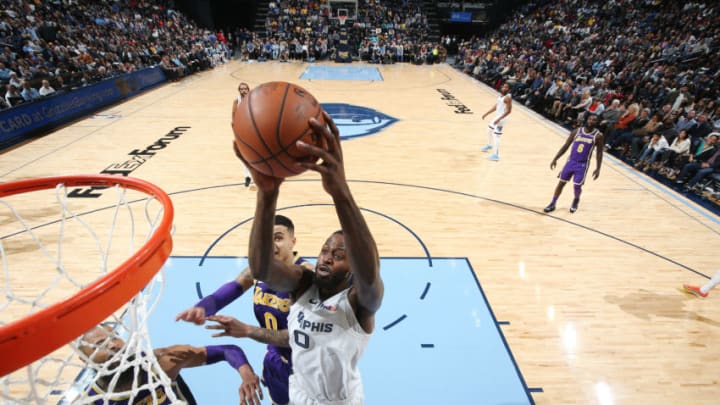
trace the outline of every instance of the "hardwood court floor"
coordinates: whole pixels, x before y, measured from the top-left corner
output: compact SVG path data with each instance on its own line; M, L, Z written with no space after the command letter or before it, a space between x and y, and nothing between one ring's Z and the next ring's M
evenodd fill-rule
M678 291L683 282L702 283L716 271L720 218L606 156L599 180L587 182L578 213L568 213L573 187L566 188L553 215L542 214L555 186L557 171L548 170L550 162L567 133L516 103L504 132L500 162L489 162L479 150L486 141L486 124L480 116L495 103L496 92L447 66L378 65L383 82L298 80L308 64L231 63L158 89L1 154L0 180L74 173L97 173L111 165L127 161L129 151L149 146L177 127L190 127L131 174L155 183L173 195L176 213L173 255L202 255L224 231L253 215L255 194L241 185L244 174L231 149L230 111L239 80L252 86L271 80L293 81L308 89L323 103L344 103L370 107L400 120L378 134L344 142L347 175L359 206L383 215L366 215L383 257L425 256L419 237L433 257L468 257L498 320L510 322L501 329L529 388L543 388L532 396L538 404L643 404L718 403L720 390L720 296L701 301ZM278 207L318 204L307 209L287 209L297 226L298 249L303 255L314 256L323 239L339 225L315 174L306 173L283 184ZM228 234L213 249L213 255L246 255L248 225ZM473 114L458 114L452 103L465 105ZM454 325L429 325L452 334ZM443 100L449 93L456 101Z

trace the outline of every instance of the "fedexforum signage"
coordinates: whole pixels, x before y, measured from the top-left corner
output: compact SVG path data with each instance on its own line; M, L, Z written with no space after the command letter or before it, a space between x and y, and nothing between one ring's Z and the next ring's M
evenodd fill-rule
M175 128L151 144L142 149L135 149L128 153L130 158L119 163L114 163L99 173L102 174L128 176L135 170L154 156L161 150L165 149L171 142L177 139L186 131L191 127L186 126L180 126ZM68 193L68 197L79 198L97 198L101 196L100 191L108 188L101 186L93 186L89 187L75 189Z
M453 107L456 114L473 114L469 107L465 105L448 91L444 89L436 89L442 95L441 100L448 101L446 105Z

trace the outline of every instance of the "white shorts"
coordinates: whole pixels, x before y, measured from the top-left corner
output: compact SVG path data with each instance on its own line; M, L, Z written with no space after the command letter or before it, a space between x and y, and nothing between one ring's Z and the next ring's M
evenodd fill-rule
M505 124L505 120L500 121L497 125L493 125L491 122L488 126L488 128L492 130L494 134L499 135L501 135L503 133L503 129Z
M299 382L296 376L292 375L291 374L289 382L289 405L364 405L364 396L362 390L357 393L354 398L349 398L345 400L330 401L324 400L321 402L310 397L305 391L298 387Z

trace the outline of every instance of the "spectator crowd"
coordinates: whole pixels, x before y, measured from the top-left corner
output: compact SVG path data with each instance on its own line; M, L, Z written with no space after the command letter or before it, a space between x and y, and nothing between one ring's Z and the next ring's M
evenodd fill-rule
M182 14L160 3L134 0L128 1L57 0L51 1L19 1L1 0L2 14L0 20L0 92L0 109L5 109L147 67L160 66L171 81L201 70L211 68L229 59L229 50L224 37L201 28Z
M444 62L446 55L445 48L437 41L433 41L433 33L429 31L427 17L422 8L422 2L417 0L390 0L386 1L358 0L356 13L354 3L348 3L346 10L349 17L343 26L337 18L337 3L331 4L325 0L316 1L298 0L283 0L278 2L270 1L263 31L245 40L241 50L243 59L251 59L287 61L291 60L312 61L334 59L342 37L341 31L345 30L352 59L376 63L409 62L419 64Z
M486 35L470 38L459 45L454 65L468 74L496 88L508 82L514 99L550 119L569 128L580 125L589 114L599 115L607 150L646 173L686 191L700 193L714 181L720 184L720 148L715 146L720 134L720 95L718 87L720 76L720 61L716 56L720 43L720 10L714 2L674 2L654 0L568 0L550 1L542 0L522 7L497 29Z
M342 26L328 0L270 0L263 30L255 33L243 27L226 34L202 28L163 1L122 1L59 0L45 1L1 0L0 33L0 110L152 66L159 66L171 81L211 68L236 56L247 60L306 61L333 60L344 39L353 59L382 64L401 62L428 64L445 62L448 49L457 50L453 64L466 73L494 87L509 83L513 99L567 127L579 126L589 114L598 114L607 150L643 171L690 191L700 192L715 179L720 184L720 111L720 61L715 56L720 46L720 9L712 2L670 2L655 0L541 0L521 6L507 21L491 32L456 44L448 35L435 42L420 0L359 0L348 8L350 18Z
M246 60L311 61L334 59L344 30L352 58L375 63L411 62L419 64L444 62L447 53L441 42L434 41L419 0L359 0L357 11L350 6L351 17L344 26L332 16L331 5L326 1L290 0L270 1L264 31L255 33L243 27L231 32L215 32L202 28L173 8L171 1L132 0L128 1L54 0L48 1L0 0L2 16L0 26L0 109L5 109L148 67L159 66L170 80L177 80L195 72L211 68L230 59L234 55Z

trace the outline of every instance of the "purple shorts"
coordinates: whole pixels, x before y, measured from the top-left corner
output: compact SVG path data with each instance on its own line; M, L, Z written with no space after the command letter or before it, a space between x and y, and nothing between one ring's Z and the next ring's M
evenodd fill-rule
M584 183L588 168L588 162L580 162L568 160L565 165L558 177L561 181L566 182L573 178L573 183L577 185L582 185Z
M266 353L263 365L262 382L267 387L270 398L274 404L284 405L289 403L289 376L291 373L291 365L289 359L286 359L277 352L271 350Z

